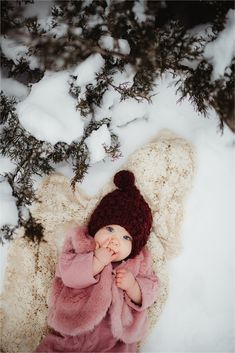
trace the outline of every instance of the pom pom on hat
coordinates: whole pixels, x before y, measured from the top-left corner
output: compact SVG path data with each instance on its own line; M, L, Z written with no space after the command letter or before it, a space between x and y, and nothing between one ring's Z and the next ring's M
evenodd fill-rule
M127 170L123 170L115 174L114 179L114 183L119 189L123 190L127 190L134 186L135 180L134 174L131 172Z
M147 242L150 232L152 224L152 214L149 206L139 191L135 184L135 178L133 172L126 170L122 170L114 175L114 184L119 188L104 196L93 212L88 223L88 230L90 235L94 236L98 230L105 226L113 224L119 225L126 229L133 237L133 245L130 257L136 256Z

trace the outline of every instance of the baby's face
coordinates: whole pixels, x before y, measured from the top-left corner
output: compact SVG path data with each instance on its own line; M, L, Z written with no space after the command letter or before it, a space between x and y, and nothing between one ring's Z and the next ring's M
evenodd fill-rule
M114 262L123 260L129 256L132 250L132 245L133 239L129 233L122 227L118 225L109 225L102 228L97 232L96 233L94 237L95 240L99 245L101 247L106 243L106 247L110 248L115 253Z

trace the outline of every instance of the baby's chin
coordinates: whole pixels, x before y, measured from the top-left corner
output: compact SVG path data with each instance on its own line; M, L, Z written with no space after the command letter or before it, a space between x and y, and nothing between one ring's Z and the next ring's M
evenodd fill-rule
M118 259L113 259L112 262L119 262L123 260L121 259L116 258Z

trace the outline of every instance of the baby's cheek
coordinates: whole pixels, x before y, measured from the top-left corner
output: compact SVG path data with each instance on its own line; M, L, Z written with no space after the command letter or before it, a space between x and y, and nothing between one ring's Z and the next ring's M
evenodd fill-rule
M127 245L129 245L128 248L129 255L131 253L132 249L132 243L131 242Z
M107 239L107 236L104 234L98 233L100 234L96 234L94 238L96 242L97 241L101 246L106 242Z

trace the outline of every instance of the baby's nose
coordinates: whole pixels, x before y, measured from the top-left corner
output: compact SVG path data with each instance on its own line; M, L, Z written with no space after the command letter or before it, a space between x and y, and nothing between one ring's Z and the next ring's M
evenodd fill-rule
M112 245L118 246L119 244L119 242L117 238L112 238L111 241L110 241Z

